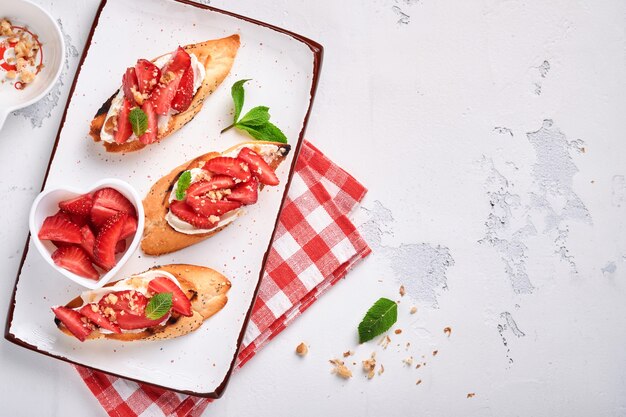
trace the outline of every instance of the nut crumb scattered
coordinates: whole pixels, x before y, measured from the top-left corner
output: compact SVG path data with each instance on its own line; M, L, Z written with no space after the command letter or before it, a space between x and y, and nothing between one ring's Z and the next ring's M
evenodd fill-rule
M295 353L300 356L305 356L308 352L308 346L303 342L301 342L296 348Z
M438 350L434 350L432 353L433 356L436 356L438 354Z
M344 359L346 357L348 357L354 354L354 352L350 350L349 350L343 353L343 355Z
M383 347L383 349L386 349L391 342L390 336L386 335L377 343Z
M417 312L417 308L416 306L412 306L410 310L410 314L415 314Z
M403 285L401 285L399 289L399 294L400 294L402 298L406 293L405 289Z
M348 379L352 377L352 373L350 369L345 366L344 362L338 359L333 359L328 361L335 367L331 370L331 373L335 374L344 379Z
M419 369L421 366L422 365L418 363L415 368L415 369Z
M397 329L393 332L396 334L401 334L402 332L402 330L401 329Z
M419 378L416 382L416 386L417 385L421 384L422 380L420 379Z
M473 393L468 393L467 396L467 398L473 398L476 394L472 392Z
M384 373L384 367L382 363L381 362L380 367L378 371L378 374L379 376L383 374L381 373Z
M413 362L413 358L411 355L410 357L403 359L403 363L408 366L412 366Z
M363 371L367 373L367 375L368 379L372 379L374 377L375 373L376 362L375 357L375 352L373 352L370 358L366 360L362 361L363 369Z
M450 337L452 329L450 328L452 327L445 327L443 331L445 335L446 334L449 338Z

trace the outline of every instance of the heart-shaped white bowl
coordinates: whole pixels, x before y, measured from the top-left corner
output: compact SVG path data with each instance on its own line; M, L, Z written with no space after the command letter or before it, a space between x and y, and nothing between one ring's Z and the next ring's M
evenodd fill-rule
M42 45L43 59L43 68L32 83L20 90L13 87L14 82L6 82L0 85L0 130L7 116L13 111L35 103L46 95L52 88L61 74L65 58L65 47L64 38L60 29L54 18L40 6L25 0L0 0L0 18L8 18L14 25L27 26L29 30L38 36Z
M42 192L35 200L31 208L29 219L29 226L32 240L44 259L60 274L81 285L90 289L100 288L110 281L136 250L140 242L144 227L144 212L141 197L131 185L123 181L111 178L102 180L83 190L70 187L47 190ZM117 262L114 268L102 275L98 281L82 277L56 265L50 256L57 248L49 241L43 241L38 238L38 233L46 217L51 216L59 211L59 202L73 198L80 195L92 192L104 187L111 187L123 194L136 208L138 224L136 233L131 242L123 253L116 255Z

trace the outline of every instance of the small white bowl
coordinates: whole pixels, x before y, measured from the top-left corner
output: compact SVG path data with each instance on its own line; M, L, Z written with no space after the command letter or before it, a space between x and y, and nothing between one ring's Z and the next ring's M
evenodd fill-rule
M31 105L45 96L52 88L60 76L65 61L65 47L64 38L54 18L39 6L25 0L0 1L0 18L8 18L14 25L27 26L30 31L38 36L42 45L43 61L44 66L33 82L21 90L16 89L12 83L6 82L0 85L0 95L2 99L0 103L0 130L7 116L13 111Z
M104 179L83 190L70 187L47 190L42 192L34 201L29 216L29 226L32 240L44 259L57 271L74 282L90 289L100 288L110 281L136 250L140 242L144 227L144 212L141 197L131 185L118 179ZM43 241L38 238L38 233L45 219L59 211L58 202L66 200L84 194L92 192L104 187L110 187L116 189L132 202L136 209L138 224L137 231L125 252L116 256L117 262L114 268L102 275L98 281L82 277L56 265L50 256L57 248L49 241Z

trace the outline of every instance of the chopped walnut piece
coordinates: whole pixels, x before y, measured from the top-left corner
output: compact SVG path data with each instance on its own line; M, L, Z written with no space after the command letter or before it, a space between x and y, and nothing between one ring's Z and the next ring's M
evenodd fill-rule
M370 358L363 361L362 360L363 369L367 374L368 379L372 379L374 377L375 373L376 362L375 357L375 352L373 352Z
M36 74L28 70L22 70L20 73L22 82L27 84L32 82L35 78L35 76Z
M403 363L408 366L412 366L413 362L413 358L411 355L410 357L403 359Z
M308 346L303 342L297 346L295 351L297 355L301 356L305 356L308 352Z
M399 294L403 297L406 293L405 288L402 284L399 289Z
M350 350L349 350L343 353L343 355L344 359L346 357L348 357L354 354L354 352Z
M11 22L10 21L6 19L2 19L1 21L0 19L0 35L3 36L11 36L14 34L12 28Z
M328 361L335 367L331 370L331 373L333 373L344 379L348 379L352 377L352 373L350 369L345 366L344 362L338 359L333 359Z
M445 327L443 330L444 334L445 334L449 337L450 337L452 329L450 328L452 327Z
M11 70L6 73L6 77L9 79L15 79L17 76L17 72L13 70Z
M476 394L472 392L473 393L468 393L467 396L467 398L473 398Z
M415 314L417 312L417 308L416 306L412 306L410 310L410 314Z

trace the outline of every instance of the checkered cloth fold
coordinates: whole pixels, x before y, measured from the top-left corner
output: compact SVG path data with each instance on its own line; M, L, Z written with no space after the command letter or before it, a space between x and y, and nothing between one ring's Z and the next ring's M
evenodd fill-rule
M236 364L236 368L243 366L262 347L278 334L371 251L348 217L364 196L367 190L350 175L327 158L309 142L305 141L298 159L288 195L282 210L278 227L268 258L260 289ZM143 384L136 383L77 366L78 372L107 413L112 417L199 416L212 400L184 395Z

